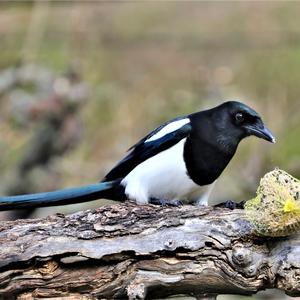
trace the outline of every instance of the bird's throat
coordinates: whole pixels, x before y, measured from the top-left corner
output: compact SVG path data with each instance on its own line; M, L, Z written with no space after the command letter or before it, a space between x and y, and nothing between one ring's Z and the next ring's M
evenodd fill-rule
M184 158L186 165L187 170L190 177L195 183L201 186L210 184L216 180L221 174L232 158L236 150L234 146L223 142L223 141L216 142L215 144L209 143L200 139L187 138L184 149Z

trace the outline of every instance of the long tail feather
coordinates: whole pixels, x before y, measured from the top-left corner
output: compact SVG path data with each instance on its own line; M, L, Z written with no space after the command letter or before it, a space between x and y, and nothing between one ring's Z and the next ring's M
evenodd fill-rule
M108 182L102 182L85 186L73 188L69 188L50 192L30 194L14 196L10 196L0 197L0 211L7 210L30 208L46 206L51 206L64 205L85 202L99 199L104 198L123 201L124 199L122 191L120 190L119 181L112 181Z

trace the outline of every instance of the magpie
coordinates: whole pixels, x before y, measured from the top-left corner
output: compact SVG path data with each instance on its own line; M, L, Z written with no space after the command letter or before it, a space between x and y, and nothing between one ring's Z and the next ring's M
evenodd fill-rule
M275 144L275 139L271 132L264 124L259 114L247 105L236 101L227 101L216 107L173 119L152 131L128 150L128 154L108 172L101 182L85 186L65 189L49 192L14 196L0 197L0 210L20 209L32 207L63 205L89 201L104 198L119 201L132 200L139 204L153 203L158 204L179 205L181 201L190 203L194 202L199 205L207 205L209 195L213 185L234 155L240 141L245 138L252 135L266 140Z

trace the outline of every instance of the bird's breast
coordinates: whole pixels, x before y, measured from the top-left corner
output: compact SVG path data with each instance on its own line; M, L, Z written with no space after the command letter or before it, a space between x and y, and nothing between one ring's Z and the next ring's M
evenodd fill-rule
M139 203L147 203L151 197L162 199L183 199L188 195L194 192L200 187L188 176L185 162L183 158L184 147L186 139L182 139L181 141L168 149L148 159L133 169L124 179L122 183L125 187L125 192L130 199L135 200Z

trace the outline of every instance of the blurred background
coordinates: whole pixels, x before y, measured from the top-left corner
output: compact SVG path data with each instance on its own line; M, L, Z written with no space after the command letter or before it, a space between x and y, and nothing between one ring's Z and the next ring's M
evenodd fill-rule
M300 20L297 16L300 4L295 2L110 2L60 2L33 1L29 2L1 2L0 7L0 144L1 194L12 194L51 190L55 188L82 185L98 181L125 153L126 149L151 130L168 119L217 105L226 100L238 99L253 107L260 113L277 138L277 144L273 145L252 137L242 142L233 160L219 180L212 198L215 202L227 199L242 200L254 196L261 175L277 166L300 178L300 172L300 110L299 106L300 76ZM78 210L77 206L50 209L65 212ZM40 214L49 214L49 209L42 209Z
M64 2L28 1L24 2L0 2L0 168L1 172L0 191L4 195L37 192L97 182L125 153L126 149L151 130L171 118L215 106L226 100L237 99L255 108L262 116L277 138L277 143L272 145L256 138L250 138L242 142L233 160L219 180L211 199L214 203L228 199L241 200L253 197L261 176L277 166L300 178L300 101L300 21L299 16L300 2L166 2L108 2L68 1ZM66 213L103 204L101 200L87 204L41 209L36 211L1 215L1 219L44 216L56 212ZM284 296L276 294L279 300Z

